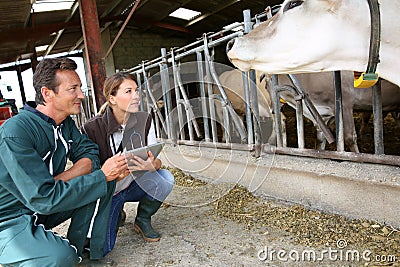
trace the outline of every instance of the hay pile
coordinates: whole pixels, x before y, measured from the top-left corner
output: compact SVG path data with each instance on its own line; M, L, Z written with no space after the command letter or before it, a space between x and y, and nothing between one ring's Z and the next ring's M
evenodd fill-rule
M347 241L347 246L359 249L367 249L371 251L376 255L396 255L398 263L385 263L384 266L399 266L400 258L400 231L388 225L383 225L376 222L365 220L356 220L333 214L329 214L318 211L308 209L299 205L290 205L282 204L269 200L262 199L253 195L244 187L236 185L225 195L211 205L214 205L213 214L243 224L245 229L261 229L266 232L269 229L278 229L286 232L293 236L293 243L307 246L315 248L326 247L336 247L338 240L342 239ZM191 186L201 186L206 183L183 173L178 169L173 169L177 185L190 187ZM373 263L375 267L377 263Z

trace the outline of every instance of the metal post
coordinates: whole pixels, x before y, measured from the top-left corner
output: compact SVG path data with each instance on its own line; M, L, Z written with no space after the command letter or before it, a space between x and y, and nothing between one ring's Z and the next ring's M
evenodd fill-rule
M25 91L23 83L22 74L22 69L20 64L17 69L17 73L18 79L20 90L22 102L24 105L26 102L26 98Z
M104 97L102 92L106 75L105 69L104 62L102 58L102 54L100 32L97 9L95 0L79 0L79 4L81 20L82 29L87 57L89 69L89 73L91 78L91 82L94 92L95 97L96 109L100 108L105 101L105 97Z
M382 105L381 84L380 78L377 83L372 87L373 95L373 104L374 126L374 138L375 150L375 154L380 155L384 154L383 137L383 126Z
M204 43L204 49L206 65L206 77L208 93L209 101L210 114L211 122L212 140L214 143L218 142L217 132L216 119L216 115L215 111L214 100L211 96L213 95L212 80L210 68L210 64L208 64L208 59L206 54L208 50L208 43L206 34L203 35Z
M200 91L202 111L204 128L205 135L205 139L206 143L211 141L209 131L208 111L207 107L205 90L204 83L204 77L203 62L202 55L200 52L196 52L197 61L198 69L198 74L200 87Z
M279 92L278 87L279 89L278 80L278 75L272 75L273 93L271 97L272 97L273 108L274 112L275 122L275 129L277 137L277 147L283 147L283 141L282 126L280 108L280 99Z
M253 122L255 137L254 143L255 145L255 156L258 157L261 155L261 143L260 120L258 102L258 96L256 80L256 73L253 69L249 72L250 80L251 104L253 113Z
M334 71L334 75L335 97L335 110L336 126L336 135L337 151L339 152L343 152L344 150L344 132L343 115L342 96L341 75L340 71Z
M167 123L168 138L173 139L171 140L176 140L175 128L172 121L171 112L171 107L172 103L170 91L171 90L170 85L168 69L166 48L161 48L162 62L160 65L161 79L163 95L164 106L165 116Z
M315 120L317 124L323 133L328 142L328 143L332 143L335 141L333 136L331 132L325 123L310 99L309 98L307 94L305 94L299 82L296 77L292 74L288 74L289 78L293 84L298 93L304 97L304 102Z
M192 142L194 140L193 135L193 126L195 130L198 137L200 138L201 136L200 130L195 117L191 104L187 95L184 89L183 84L181 79L180 68L179 66L177 69L177 76L176 74L179 89L184 101L184 105L185 107L188 124L189 133L190 139Z
M143 90L143 86L141 82L141 78L139 73L136 73L136 78L137 80L140 99L140 109L141 111L145 111L144 103Z
M253 131L252 120L250 100L249 89L249 77L248 72L242 72L242 78L244 94L245 108L245 115L247 127L248 137L248 144L253 144L254 138Z
M305 148L304 126L303 112L303 108L302 97L299 95L295 95L294 97L296 101L296 118L297 132L298 144L298 148L302 149Z
M296 122L297 130L298 148L302 149L305 147L304 134L304 129L303 108L303 95L298 93L298 92L294 86L290 85L283 85L279 86L275 86L273 90L279 93L285 91L289 92L294 98L296 102ZM277 103L280 105L280 102Z
M173 67L174 82L175 96L177 108L178 116L178 125L179 129L180 137L183 141L185 138L185 133L183 117L183 112L181 98L177 74L177 67L175 59L175 54L173 48L171 51L172 69Z

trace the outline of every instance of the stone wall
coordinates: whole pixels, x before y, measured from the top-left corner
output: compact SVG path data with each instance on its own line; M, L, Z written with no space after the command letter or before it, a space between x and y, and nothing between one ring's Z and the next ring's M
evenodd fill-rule
M151 60L161 56L161 48L166 48L168 53L172 47L182 47L194 42L199 36L197 36L182 38L171 37L147 33L142 33L139 31L126 28L123 33L122 33L113 50L113 54L115 69L121 70L135 67L144 60ZM221 45L215 48L215 62L226 64L230 64L226 56L225 49L225 45ZM110 31L111 41L113 41L119 30L115 29ZM189 56L181 61L192 61L196 60L196 54Z
M155 34L143 33L127 28L122 33L113 50L115 68L120 70L135 67L144 60L150 60L161 56L161 48L166 48L168 52L171 47L180 47L190 43L191 42L190 38L186 39L182 38L170 38ZM118 33L116 29L110 33L112 41Z

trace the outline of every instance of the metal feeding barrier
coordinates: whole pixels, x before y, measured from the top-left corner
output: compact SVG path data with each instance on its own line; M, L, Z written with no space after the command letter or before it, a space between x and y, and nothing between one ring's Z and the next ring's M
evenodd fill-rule
M286 154L319 158L326 158L396 165L400 165L399 157L382 155L371 155L359 153L344 152L342 107L341 94L340 72L335 72L336 120L336 140L309 98L294 75L288 75L292 84L279 85L277 75L272 75L272 119L276 133L276 147L272 144L262 144L262 133L258 105L257 84L255 71L242 72L242 77L245 108L245 120L241 119L235 111L218 76L223 68L214 61L215 47L248 33L260 24L263 19L269 19L280 7L274 6L251 18L249 9L243 12L244 22L235 24L215 33L203 34L202 38L181 48L171 48L168 53L165 47L161 49L161 56L152 60L144 61L137 66L123 71L136 75L139 87L141 109L153 113L157 137L174 144L198 145L223 148L240 149L254 151L256 157L260 156L261 152ZM280 111L281 105L279 96L281 91L285 91L293 96L296 101L296 119L298 148L285 148ZM305 149L303 113L303 103L307 107L323 135L329 143L337 142L337 151L318 151L310 149ZM189 97L186 86L195 84L198 94L195 100ZM241 30L233 31L239 25ZM239 137L235 141L232 137Z

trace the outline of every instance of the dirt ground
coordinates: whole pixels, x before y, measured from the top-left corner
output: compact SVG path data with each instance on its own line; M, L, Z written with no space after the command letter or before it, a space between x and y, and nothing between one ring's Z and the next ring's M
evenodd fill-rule
M127 213L126 224L120 228L115 248L107 257L117 262L118 266L261 266L400 266L400 235L398 229L365 220L350 220L340 216L309 210L297 205L290 205L256 197L244 188L230 184L222 185L207 185L207 191L223 192L225 186L231 190L223 196L211 197L200 189L207 183L184 174L178 170L173 169L178 184L163 206L153 217L153 225L162 235L160 242L148 243L132 230L136 212L136 203L128 203L124 206ZM66 233L68 222L54 230L60 233Z

